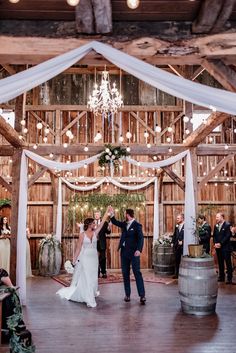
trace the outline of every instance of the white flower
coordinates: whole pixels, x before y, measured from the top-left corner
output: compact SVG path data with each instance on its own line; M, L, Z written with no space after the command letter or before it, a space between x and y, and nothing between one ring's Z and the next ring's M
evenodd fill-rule
M113 155L110 157L114 160L116 157Z
M107 148L105 150L106 153L109 153L111 151L109 150L111 149Z
M110 160L110 156L108 155L106 155L105 158L106 160Z
M72 264L70 260L67 260L64 265L64 267L67 272L67 273L72 274L74 271L74 266L73 268Z
M118 152L117 150L114 150L114 151L115 156Z
M111 150L108 154L109 154L110 157L112 154Z

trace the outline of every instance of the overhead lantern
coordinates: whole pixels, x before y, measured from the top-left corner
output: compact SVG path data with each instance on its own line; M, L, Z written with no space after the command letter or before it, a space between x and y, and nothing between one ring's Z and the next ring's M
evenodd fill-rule
M127 6L131 9L135 9L139 6L140 2L140 0L127 0Z

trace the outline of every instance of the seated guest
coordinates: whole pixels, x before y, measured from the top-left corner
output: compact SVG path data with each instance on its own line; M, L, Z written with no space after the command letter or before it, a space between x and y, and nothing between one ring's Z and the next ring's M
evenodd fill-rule
M8 226L8 221L7 217L3 217L1 220L0 225L0 268L4 268L9 274L10 268L10 242L9 237L10 239L11 229L9 225Z
M8 287L14 287L6 270L5 270L1 268L0 269L0 286L4 285Z
M206 222L206 218L205 216L200 214L199 216L198 214L198 218L197 220L198 224L199 240L199 244L203 245L203 250L204 248L205 253L209 254L210 250L210 243L211 233L211 229L210 225Z

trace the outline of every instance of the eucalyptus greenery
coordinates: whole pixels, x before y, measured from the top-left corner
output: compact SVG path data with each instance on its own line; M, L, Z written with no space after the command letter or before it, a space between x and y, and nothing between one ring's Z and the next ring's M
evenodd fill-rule
M6 206L10 206L11 204L11 200L9 199L0 199L0 208Z
M20 341L20 337L17 333L17 329L22 321L23 321L23 316L20 301L16 292L15 288L14 288L6 287L8 288L0 289L0 293L11 293L11 299L14 306L14 314L10 316L7 320L7 326L9 330L10 334L10 342L9 342L11 350L12 353L31 353L35 352L35 347L34 345L28 346L28 347L23 344L25 343Z
M68 221L70 228L77 222L82 222L86 217L93 216L93 212L97 210L101 211L102 214L105 210L111 204L118 214L120 218L123 218L124 211L128 208L132 208L137 211L144 209L146 200L145 195L140 193L124 194L125 193L111 195L107 194L90 194L86 195L80 194L76 194L70 198L68 212Z

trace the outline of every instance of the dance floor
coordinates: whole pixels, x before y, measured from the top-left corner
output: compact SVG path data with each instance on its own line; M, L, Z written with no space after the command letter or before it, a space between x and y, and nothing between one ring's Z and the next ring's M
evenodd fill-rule
M32 333L37 353L142 353L146 352L153 353L236 353L235 319L236 315L236 286L220 284L219 289L217 308L217 314L206 317L196 317L183 314L180 309L177 281L168 285L158 283L145 282L148 303L144 306L140 306L134 282L132 285L132 296L130 304L123 302L123 283L117 283L102 284L99 289L101 294L97 301L97 307L92 309L85 305L67 301L62 299L55 294L62 285L50 278L35 277L27 281L28 295L27 305L24 310L24 316L28 326Z

